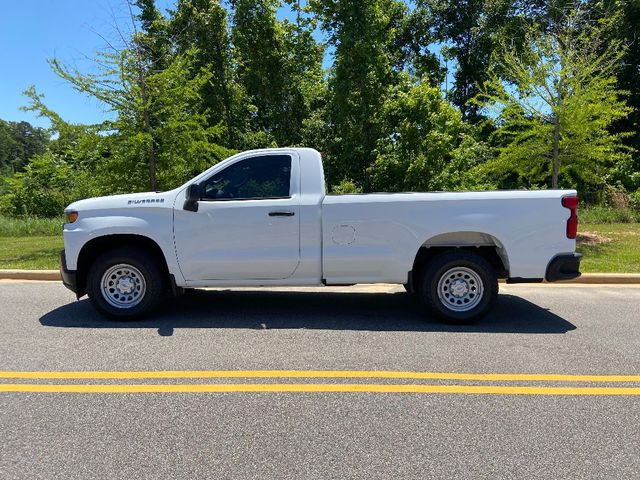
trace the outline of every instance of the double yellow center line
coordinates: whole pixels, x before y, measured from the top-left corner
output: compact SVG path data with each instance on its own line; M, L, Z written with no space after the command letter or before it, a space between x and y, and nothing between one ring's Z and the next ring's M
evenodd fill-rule
M0 392L49 393L239 393L243 392L304 393L388 393L544 395L640 395L640 375L585 375L537 374L459 373L391 371L313 370L211 370L207 371L0 371L0 380L21 380L21 383L0 383ZM273 379L289 380L289 383L256 382L250 383L154 383L138 384L123 382L99 384L87 383L67 383L63 384L47 383L52 380L156 380L180 379L184 380ZM344 383L345 380L385 380L387 383ZM299 380L332 379L331 383L312 383ZM429 380L456 382L452 383L424 383ZM535 385L509 385L510 382L531 383ZM412 381L415 383L389 383L393 380ZM629 384L625 386L602 385L620 383ZM470 384L464 382L483 382L491 384Z

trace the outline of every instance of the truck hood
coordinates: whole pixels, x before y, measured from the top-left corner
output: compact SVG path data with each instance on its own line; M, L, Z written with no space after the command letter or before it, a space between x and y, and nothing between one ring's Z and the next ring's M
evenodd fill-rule
M171 207L174 191L167 192L147 192L107 196L90 198L74 202L65 208L65 211L82 211L102 209L112 209L138 207L158 207L162 206Z

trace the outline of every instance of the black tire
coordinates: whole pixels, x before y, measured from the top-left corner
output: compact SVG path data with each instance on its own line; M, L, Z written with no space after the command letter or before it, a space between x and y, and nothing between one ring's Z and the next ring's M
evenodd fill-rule
M448 323L459 324L466 324L475 322L487 313L493 306L498 296L498 283L495 269L482 256L466 251L451 251L440 255L430 260L423 272L418 291L424 306Z
M126 321L141 318L156 309L167 295L168 289L166 276L154 257L143 251L138 249L124 247L105 252L96 259L90 267L88 272L86 287L89 298L94 307L102 314L112 319ZM113 297L121 294L115 288L107 289L116 293L103 292L102 285L103 278L111 269L117 269L113 274L113 278L122 278L126 283L126 287L133 288L133 294L128 293L121 295L123 306L112 305L119 299ZM140 296L134 299L136 290ZM130 307L126 304L130 297ZM124 267L118 269L119 264ZM144 284L144 289L139 286Z

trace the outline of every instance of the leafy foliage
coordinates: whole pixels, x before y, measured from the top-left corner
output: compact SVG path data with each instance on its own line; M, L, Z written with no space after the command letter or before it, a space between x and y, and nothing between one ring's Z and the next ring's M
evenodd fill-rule
M480 93L479 87L487 80L492 55L500 55L505 43L520 51L526 42L523 36L523 27L532 20L539 19L544 20L546 11L557 1L527 0L418 0L419 9L426 11L433 20L433 27L437 36L443 43L442 54L446 61L446 68L451 62L454 82L448 93L449 97L453 104L459 107L465 120L475 123L483 118L478 105L470 101Z
M630 113L622 97L623 93L617 90L615 72L625 50L620 42L608 41L605 32L615 24L616 17L592 21L585 12L578 10L571 12L549 32L541 33L538 25L530 26L526 36L527 50L520 54L512 48L495 60L503 76L492 70L475 103L493 111L499 128L493 136L498 146L498 157L481 167L488 173L516 185L581 187L603 185L611 165L623 163L630 158L620 141L624 134L609 131L612 123Z
M347 179L343 179L340 183L333 188L332 193L337 194L353 194L362 193L362 188L357 185L352 181Z
M118 30L120 39L94 55L95 67L90 73L80 72L52 58L51 69L81 93L104 105L114 119L95 125L72 125L47 107L43 96L32 87L25 92L31 103L25 108L49 119L52 128L44 130L22 123L0 121L0 174L10 177L0 184L0 209L13 215L58 215L67 202L92 195L173 188L237 150L276 146L310 146L322 151L329 190L338 193L418 190L574 187L605 205L614 190L634 208L640 186L640 155L638 148L640 97L638 33L640 1L596 0L415 0L176 0L173 10L160 11L154 0L125 0L131 10L130 30Z
M251 141L247 133L250 108L246 94L235 73L228 24L228 13L219 2L207 0L179 0L170 20L168 27L178 53L183 54L191 50L195 51L192 74L196 75L201 69L210 72L211 76L202 84L200 113L204 113L209 127L219 127L221 136L220 143L227 148L245 148Z
M26 165L29 159L45 152L50 140L48 132L44 128L34 127L29 122L8 122L0 119L0 173L10 173L22 170Z
M617 74L617 89L626 92L626 102L630 109L628 116L616 120L612 125L611 131L620 134L624 134L623 142L630 150L632 156L614 166L610 181L618 184L630 191L638 191L640 187L640 44L640 0L619 1L615 0L607 0L602 2L603 6L601 15L605 17L617 14L620 20L607 32L609 40L620 43L626 46Z
M297 23L293 24L288 21L278 21L276 13L281 4L280 0L232 0L234 9L233 18L232 37L237 64L237 75L252 108L250 123L251 130L264 133L263 144L258 146L292 145L301 144L303 137L303 121L307 118L320 90L318 86L322 81L322 50L312 36L312 24L299 13Z
M369 170L374 188L381 191L421 191L455 189L464 183L463 177L470 168L488 156L487 148L473 138L473 128L463 122L460 111L443 99L439 89L423 84L414 86L410 85L397 89L383 105L381 117L383 121L385 135L378 143L375 162Z
M74 184L72 168L63 160L48 152L40 156L34 157L23 172L17 173L15 177L9 180L11 191L9 198L10 213L14 215L21 215L37 214L47 217L59 216L61 211L73 198L71 192Z
M230 151L216 142L223 134L218 126L208 127L205 115L200 108L200 93L204 84L211 78L211 73L205 70L193 74L194 50L173 56L165 68L157 72L142 62L139 51L123 50L122 52L101 54L103 70L96 74L85 75L75 71L71 71L55 60L51 62L55 72L73 84L76 89L100 99L117 113L116 121L103 123L97 128L107 135L105 158L98 167L111 191L172 188L228 155Z
M328 78L328 102L325 113L328 126L325 163L329 179L351 179L366 190L370 189L371 183L366 170L374 161L376 144L383 134L380 112L391 88L398 83L400 76L398 65L403 53L398 41L400 27L406 19L407 6L396 0L374 0L363 2L356 0L315 0L310 4L320 19L320 25L327 34L329 43L335 48L333 65Z

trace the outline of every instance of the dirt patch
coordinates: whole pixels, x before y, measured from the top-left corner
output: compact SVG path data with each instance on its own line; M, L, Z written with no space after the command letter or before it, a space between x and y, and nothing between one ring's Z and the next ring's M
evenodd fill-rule
M576 240L579 245L590 246L605 244L611 242L611 238L598 233L586 232L581 232L577 234Z

